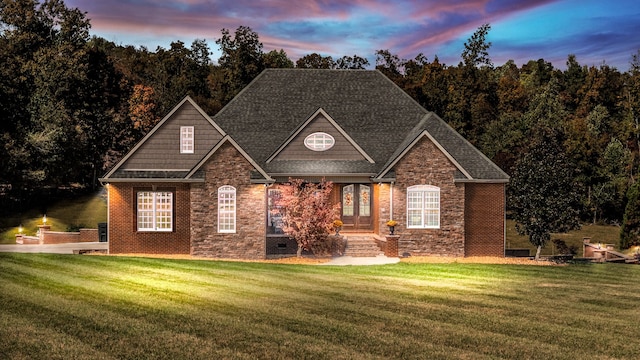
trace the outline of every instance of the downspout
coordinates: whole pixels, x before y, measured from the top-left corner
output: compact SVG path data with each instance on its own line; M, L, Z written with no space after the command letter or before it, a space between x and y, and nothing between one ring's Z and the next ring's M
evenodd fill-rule
M389 216L390 216L389 220L393 220L394 219L393 212L393 182L391 182L390 185L389 197L390 205Z
M110 239L111 231L109 231L110 223L110 201L111 187L109 183L106 183L105 185L107 193L107 230L106 228L107 234L107 254L109 254L110 250L110 243L111 245Z
M506 219L507 207L506 200L507 202L506 195L506 189L507 185L505 184L503 187L503 206L504 204L503 213L503 226L504 230L503 235L503 257L506 257L507 235L507 226Z

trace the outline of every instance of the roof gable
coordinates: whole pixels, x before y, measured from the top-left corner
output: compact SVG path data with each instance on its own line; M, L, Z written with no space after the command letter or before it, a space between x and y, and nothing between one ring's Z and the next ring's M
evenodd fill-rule
M266 161L266 163L279 160L365 160L371 163L376 163L345 131L338 123L321 108L304 121ZM334 139L335 143L332 148L324 151L314 151L305 147L304 142L307 136L319 132L330 134Z
M385 178L392 170L396 163L406 155L423 137L427 137L455 166L459 171L455 180L459 182L482 182L486 181L499 182L507 182L510 177L469 142L434 113L429 113L410 132L376 176L378 180Z
M189 172L185 177L187 180L192 178L202 167L216 152L224 143L229 143L250 163L262 177L263 182L271 182L275 181L253 160L230 136L227 135L213 147Z
M187 171L195 164L226 134L188 95L177 105L109 171L103 178L110 178L117 172L153 172L183 172ZM180 130L181 126L194 126L194 153L186 154L180 154Z
M312 115L321 108L357 146L377 164L384 164L404 137L427 112L409 96L381 73L373 70L268 69L263 72L213 118L253 158L260 164L265 164L291 137L300 127L302 119L313 119Z

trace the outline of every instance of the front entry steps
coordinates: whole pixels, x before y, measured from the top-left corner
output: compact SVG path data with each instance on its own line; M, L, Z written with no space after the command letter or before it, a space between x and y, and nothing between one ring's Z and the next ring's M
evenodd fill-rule
M342 234L347 238L347 243L345 251L344 256L359 257L373 257L384 254L376 243L374 234Z

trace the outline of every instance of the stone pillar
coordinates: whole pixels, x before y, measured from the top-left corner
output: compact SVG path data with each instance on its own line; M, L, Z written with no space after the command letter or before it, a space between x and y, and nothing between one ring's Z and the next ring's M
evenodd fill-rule
M390 257L399 257L398 252L398 247L399 235L387 235L385 237L386 239L386 243L385 256Z
M39 231L38 230L39 240L39 244L44 244L45 242L45 232L49 231L51 228L51 226L50 225L46 225L42 224L44 225L38 225Z
M21 233L17 233L19 234L15 234L15 238L16 244L23 244L23 238L22 240L23 234Z

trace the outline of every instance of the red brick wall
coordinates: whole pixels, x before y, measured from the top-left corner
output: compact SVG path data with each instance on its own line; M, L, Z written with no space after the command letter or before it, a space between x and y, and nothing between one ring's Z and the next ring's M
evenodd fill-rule
M98 229L92 229L84 228L79 230L79 242L99 242L99 238Z
M205 172L205 184L192 184L191 193L192 206L191 213L191 253L195 256L226 258L262 259L266 257L266 187L261 184L250 184L250 173L256 170L231 144L227 143L220 147L204 166ZM225 185L236 187L236 233L218 233L217 214L218 210L217 199L218 188Z
M505 230L505 184L498 184L466 183L465 217L466 231L465 252L465 256L504 256Z
M59 232L45 231L43 234L43 244L59 244L66 243L89 242L97 242L99 241L97 229L80 229L80 232Z
M464 206L465 198L465 188L463 184L454 184L454 176L457 167L427 138L423 137L394 167L396 174L396 182L393 186L393 210L395 219L398 223L395 234L400 236L398 247L399 254L447 256L453 256L460 257L464 256L465 226ZM440 188L440 229L406 229L406 189L414 185L432 185Z
M173 232L137 232L136 215L136 190L152 190L152 185L141 183L112 183L108 185L109 203L109 222L108 226L109 250L110 254L131 253L168 254L189 254L190 238L190 193L188 184L162 183L154 184L158 190L174 191L174 213Z

